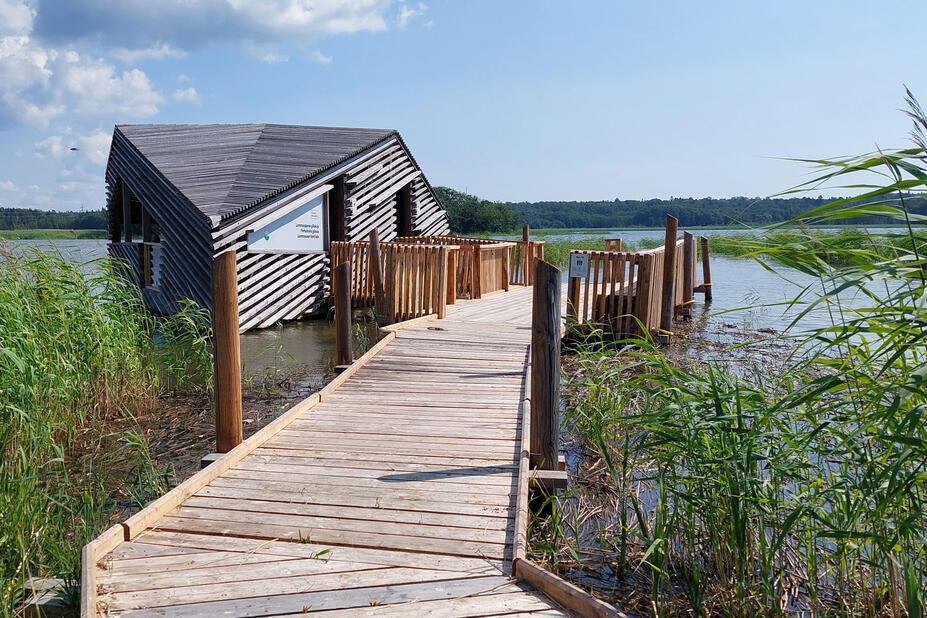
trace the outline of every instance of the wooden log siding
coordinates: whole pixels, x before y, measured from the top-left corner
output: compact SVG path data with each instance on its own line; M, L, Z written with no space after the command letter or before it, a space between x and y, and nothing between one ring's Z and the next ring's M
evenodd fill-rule
M576 319L579 324L595 325L614 336L636 336L641 334L640 325L651 332L659 329L662 304L662 280L664 251L662 246L651 250L635 253L608 251L572 251L589 256L589 274L579 281L579 292L577 296ZM682 306L684 295L683 265L685 261L684 242L681 238L677 243L675 274L675 298L679 299L676 310ZM691 261L693 267L691 275L695 282L695 260L693 255Z
M247 233L250 225L314 187L343 180L345 205L344 232L346 240L361 240L375 227L384 242L396 237L397 193L404 187L408 187L412 211L412 231L416 234L448 234L447 215L402 140L395 132L366 150L300 184L273 193L268 186L264 207L260 202L229 215L206 216L116 128L106 176L112 238L122 226L121 186L124 181L161 228L161 278L158 289L143 289L146 306L158 313L171 313L177 309L176 300L189 298L208 310L212 307L210 264L213 256L227 249L235 249L239 284L240 328L242 332L323 311L330 288L329 256L325 254L268 254L247 252ZM134 260L129 247L119 247L120 243L110 247L110 253L133 266L130 279L138 286L142 276L142 262ZM232 150L240 155L259 131L248 125L236 130ZM185 134L175 139L180 153L190 151L194 157L202 156L194 137ZM197 173L196 164L180 159L172 173L186 174L187 181ZM245 185L234 189L253 192L261 190L258 177L252 174ZM211 186L221 182L228 186L229 179L220 174L213 183L203 182L203 192L215 191ZM253 155L268 161L270 155L262 150ZM267 126L262 131L286 130Z

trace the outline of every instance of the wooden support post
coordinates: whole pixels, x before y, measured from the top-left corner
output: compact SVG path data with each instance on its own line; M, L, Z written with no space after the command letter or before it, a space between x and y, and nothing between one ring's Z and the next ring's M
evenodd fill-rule
M378 323L386 324L386 317L388 313L384 279L384 274L382 268L380 252L380 247L378 239L378 231L375 227L369 234L369 253L368 276L373 277L374 298L375 316Z
M561 346L560 325L561 272L547 262L536 260L534 266L535 278L533 300L531 355L531 404L530 451L536 467L548 470L556 470L558 465L560 406L560 350Z
M332 189L328 194L328 205L329 221L331 240L342 242L346 240L345 227L346 216L345 207L345 176L341 175L334 179Z
M123 179L122 188L122 205L123 213L124 235L124 242L132 242L132 228L131 205L131 199L129 190L124 180Z
M506 249L501 252L501 271L500 275L501 279L502 289L507 292L510 288L511 268L511 264L510 260L511 254L510 249Z
M678 229L678 219L667 214L664 247L664 256L662 278L662 298L660 325L664 337L672 331L672 321L674 312L675 264L676 240Z
M214 354L215 384L216 447L218 453L226 453L242 442L242 403L238 297L236 251L231 250L214 257L212 264Z
M457 292L457 279L458 257L460 249L452 249L448 251L447 279L446 286L446 304L451 305L456 302Z
M522 242L526 243L530 242L530 228L528 224L527 224L523 226L523 237Z
M435 301L437 305L437 315L438 319L444 319L446 316L446 308L448 296L447 290L448 282L448 271L450 263L450 253L447 248L443 246L439 248L437 262L438 269L435 276L437 281L436 288L436 296Z
M581 286L582 279L579 277L570 277L568 281L568 293L567 318L578 321L579 311L578 311Z
M683 259L683 315L687 318L691 316L691 307L694 297L694 286L693 275L695 255L694 237L689 231L684 232Z
M482 296L482 271L481 246L475 243L472 247L471 284L471 299L480 299Z
M709 243L708 238L703 236L704 237L700 237L702 266L703 274L703 285L704 299L706 303L711 302L712 294L709 258Z
M352 321L351 302L351 261L344 262L333 269L333 283L332 287L335 310L336 344L336 365L345 366L353 363Z
M154 241L152 228L153 222L150 213L146 207L142 204L142 214L141 227L142 241L146 243L150 243Z

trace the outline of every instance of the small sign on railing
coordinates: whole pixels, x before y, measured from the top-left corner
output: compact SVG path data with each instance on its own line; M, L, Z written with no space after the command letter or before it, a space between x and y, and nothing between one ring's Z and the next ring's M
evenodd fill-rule
M583 278L587 277L589 269L589 255L581 253L572 253L570 257L570 261L569 278Z

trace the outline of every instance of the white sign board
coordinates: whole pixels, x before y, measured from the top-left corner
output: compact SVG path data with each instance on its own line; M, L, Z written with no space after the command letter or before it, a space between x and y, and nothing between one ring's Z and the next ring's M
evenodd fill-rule
M572 253L570 257L570 261L569 278L583 278L587 276L589 267L589 258L588 254L576 253Z
M320 195L288 213L256 230L248 232L248 252L293 253L310 253L325 252L326 223L324 195Z

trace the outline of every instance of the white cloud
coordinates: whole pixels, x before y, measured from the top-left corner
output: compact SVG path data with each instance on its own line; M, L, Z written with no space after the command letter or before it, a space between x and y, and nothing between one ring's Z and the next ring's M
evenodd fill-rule
M16 184L9 180L0 181L0 191L7 192L15 192L19 190Z
M77 59L68 63L60 73L64 98L70 101L72 110L84 113L93 113L120 114L144 117L156 114L163 99L154 89L146 74L138 69L131 69L116 76L114 66L99 60Z
M321 52L317 50L312 50L307 53L307 58L319 64L326 65L332 62L332 57L326 56Z
M250 42L260 45L287 43L306 43L308 39L336 34L387 30L387 17L396 0L175 0L167 2L153 2L146 0L41 0L36 21L37 33L43 40L72 42L98 40L123 49L149 48L166 42L172 48L188 51L217 42Z
M201 104L202 100L201 96L194 87L188 87L190 88L176 90L173 94L173 100L180 102L187 102L192 103L197 106Z
M192 80L194 79L187 75L182 73L183 74L179 74L177 79L182 83L188 83L194 81Z
M134 64L142 60L151 59L158 60L166 58L182 58L186 56L186 52L171 45L165 42L161 42L146 48L136 49L117 48L112 51L112 55L118 59L128 64Z
M0 23L6 24L3 19L10 19L13 26L3 25L0 33L16 32L0 37L0 106L7 108L13 116L26 123L41 127L47 126L50 120L68 111L91 115L121 114L132 117L153 116L162 99L143 72L133 69L117 75L114 66L103 60L80 54L73 49L44 46L31 36L35 11L33 5L22 0L0 0Z
M0 35L9 35L26 34L31 31L35 15L35 9L31 3L22 2L18 0L0 0Z
M252 44L248 44L247 50L250 55L259 61L270 64L283 63L288 62L290 58L289 56L266 46L261 46Z
M401 29L405 29L412 19L424 14L427 8L428 7L424 4L420 2L415 5L410 7L404 3L401 4L399 11L398 24Z
M83 152L88 159L93 163L97 165L102 165L107 162L109 155L112 137L111 134L102 131L98 131L90 135L82 137L79 140Z
M60 157L67 151L63 143L63 137L59 135L53 135L35 144L37 154L41 157L48 155L58 159Z

